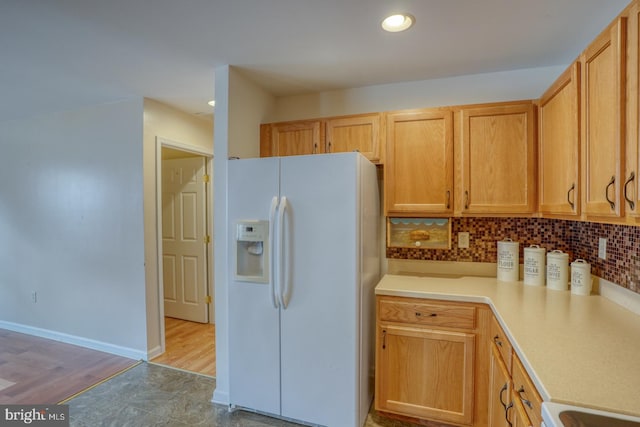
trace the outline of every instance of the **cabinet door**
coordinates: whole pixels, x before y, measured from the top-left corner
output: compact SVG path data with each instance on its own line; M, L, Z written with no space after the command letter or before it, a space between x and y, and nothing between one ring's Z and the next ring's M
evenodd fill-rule
M512 393L512 399L511 408L507 411L511 418L511 427L533 427L533 424L529 418L522 403L515 393ZM536 424L536 427L542 424Z
M501 355L496 345L491 343L490 370L489 407L489 425L492 427L509 427L509 423L507 419L507 405L509 404L511 396L511 379L508 371L501 357Z
M616 21L591 44L581 55L583 108L584 180L584 208L587 216L618 217L623 213L622 196L621 158L624 139L624 112L626 19L622 17Z
M358 151L374 163L380 163L380 114L367 115L330 119L326 121L326 133L325 152L329 153L336 152L345 152Z
M376 393L376 409L381 411L447 422L470 425L473 418L474 371L473 366L475 335L466 333L380 324L378 334Z
M623 196L625 200L625 211L628 216L640 216L640 194L638 182L638 173L640 165L640 137L639 133L640 117L640 98L639 94L640 80L640 6L636 3L630 10L628 22L628 43L629 60L627 64L627 72L628 80L626 85L627 95L626 158L625 180L623 184Z
M580 214L579 150L580 76L580 65L577 61L563 73L541 98L539 104L539 209L541 213L568 216L575 216Z
M532 103L525 103L500 106L490 106L461 110L461 123L462 187L458 197L462 205L462 213L533 213L535 209L535 179L536 173L534 107Z
M323 148L320 144L321 136L321 130L320 121L306 121L302 122L278 123L270 124L271 156L286 156L312 154L324 152Z
M409 112L396 112L387 115L387 125L385 177L385 214L407 215L436 214L450 215L453 211L453 136L452 113L449 109L434 109Z

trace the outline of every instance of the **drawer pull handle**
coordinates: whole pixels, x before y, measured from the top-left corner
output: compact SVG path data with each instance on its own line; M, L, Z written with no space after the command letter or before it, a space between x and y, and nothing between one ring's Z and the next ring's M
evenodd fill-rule
M518 390L518 392L520 396L521 401L531 409L533 409L533 406L530 400L526 399L522 396L525 392L524 388L522 385Z
M500 402L505 409L506 411L507 406L506 402L504 402L503 398L503 394L508 388L508 383L505 383L501 389L500 392L499 396Z
M610 199L609 198L609 188L613 185L615 184L615 176L612 176L611 179L607 185L605 191L605 196L606 200L609 204L611 209L614 210L615 210L615 202Z
M422 313L420 312L415 312L415 316L417 317L421 317L422 315ZM433 313L429 314L429 317L436 317L437 315L437 313Z
M573 183L567 193L567 201L573 211L575 208L575 204L572 200L570 196L571 196L571 192L574 192L574 198L575 196L575 183Z
M635 173L632 171L629 177L625 183L624 186L624 197L625 199L629 204L631 210L634 210L635 206L635 204L633 200L628 198L627 193L627 185L635 179Z
M500 347L502 347L502 342L499 337L499 335L495 335L497 336L494 336L493 340L496 345Z
M505 417L506 421L510 427L514 426L513 425L510 420L509 417L509 410L513 407L514 403L512 402L510 402L508 406L505 407Z

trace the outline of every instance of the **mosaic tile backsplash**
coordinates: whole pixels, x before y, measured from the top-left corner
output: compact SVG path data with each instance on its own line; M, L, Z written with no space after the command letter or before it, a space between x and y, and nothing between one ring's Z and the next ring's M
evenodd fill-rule
M558 249L568 253L570 261L581 258L591 263L593 274L636 292L640 294L640 227L538 218L451 218L451 226L452 242L450 250L433 250L413 248L387 248L386 252L387 258L425 260L474 262L497 262L497 241L509 238L520 243L520 259L522 263L524 247L535 244L549 251ZM457 249L457 234L463 231L470 232L470 249ZM607 238L607 260L597 258L599 237Z

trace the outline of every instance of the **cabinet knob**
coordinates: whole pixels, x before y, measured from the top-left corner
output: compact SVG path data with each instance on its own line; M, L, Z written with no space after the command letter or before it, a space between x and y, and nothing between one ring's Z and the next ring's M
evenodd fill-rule
M524 388L522 385L517 391L520 397L520 400L531 409L533 409L533 406L530 400L529 400L524 397L523 396L525 392Z
M494 343L500 347L502 347L502 341L500 339L499 335L495 335L493 339Z

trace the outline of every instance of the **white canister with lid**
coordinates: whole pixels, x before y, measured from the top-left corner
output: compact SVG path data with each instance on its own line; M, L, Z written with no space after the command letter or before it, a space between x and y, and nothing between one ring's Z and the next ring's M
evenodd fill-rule
M583 259L577 259L571 263L571 293L578 295L590 295L592 287L591 266L588 262Z
M519 281L519 243L508 238L497 242L497 279L501 281Z
M545 264L545 258L546 252L545 248L542 248L537 245L531 245L528 247L524 248L524 273L523 273L525 285L540 286L544 286L546 273Z
M555 290L568 290L568 259L569 255L559 250L555 250L547 253L547 288Z

